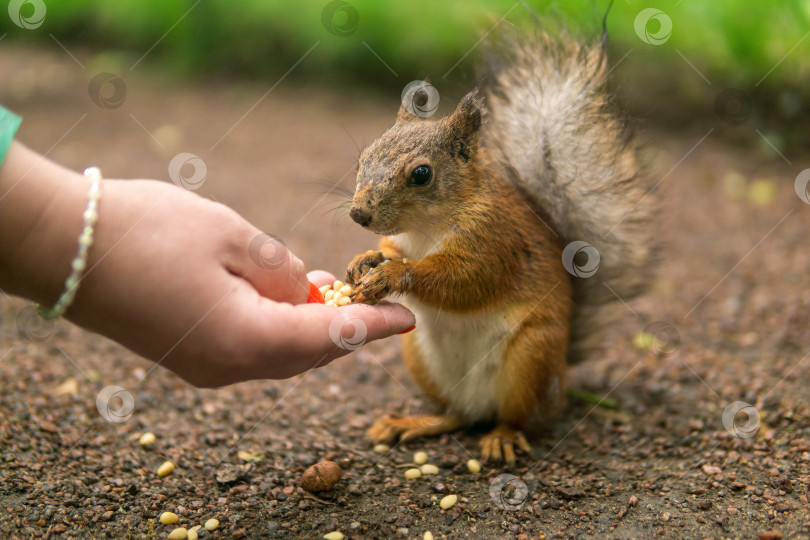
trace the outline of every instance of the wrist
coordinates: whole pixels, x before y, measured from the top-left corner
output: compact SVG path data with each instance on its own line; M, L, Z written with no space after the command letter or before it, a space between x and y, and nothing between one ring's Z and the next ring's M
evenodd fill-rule
M13 294L23 296L47 306L53 305L64 289L64 282L71 270L71 262L76 252L78 235L82 228L83 212L87 202L87 193L90 182L80 174L65 169L32 152L18 143L13 143L0 174L0 266L0 287Z

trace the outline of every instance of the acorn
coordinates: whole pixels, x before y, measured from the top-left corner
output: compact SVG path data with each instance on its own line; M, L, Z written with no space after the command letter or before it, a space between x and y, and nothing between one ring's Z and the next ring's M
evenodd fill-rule
M304 490L315 493L331 489L338 481L342 475L342 469L338 464L332 461L322 461L308 468L303 474L301 480L301 486Z

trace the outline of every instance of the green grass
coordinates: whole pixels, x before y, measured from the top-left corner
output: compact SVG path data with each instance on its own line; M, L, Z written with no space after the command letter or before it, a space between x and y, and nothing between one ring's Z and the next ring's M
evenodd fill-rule
M142 62L157 64L181 74L233 76L277 80L317 42L315 49L293 70L291 77L312 82L401 87L404 81L427 77L437 82L451 69L448 79L470 79L480 47L475 46L481 36L501 20L500 25L519 24L532 19L524 5L510 0L429 1L351 0L331 20L339 26L348 22L347 12L356 13L358 25L344 36L333 34L321 21L327 1L209 0L47 0L47 15L41 27L33 30L18 29L4 13L0 13L0 35L7 33L7 43L17 40L36 40L53 47L52 35L67 45L107 49L134 61L150 50ZM705 77L729 84L770 87L789 85L797 87L810 76L810 36L810 0L783 0L779 2L740 2L735 0L642 2L634 0L616 0L607 22L616 59L632 48L629 65L643 74L648 67L658 74L671 73L675 85L688 59ZM598 37L606 0L554 2L526 0L546 25L562 20L587 35ZM636 34L633 20L646 7L658 7L672 20L672 34L661 46L644 43ZM657 31L657 22L651 21L648 30ZM677 69L659 69L663 64Z

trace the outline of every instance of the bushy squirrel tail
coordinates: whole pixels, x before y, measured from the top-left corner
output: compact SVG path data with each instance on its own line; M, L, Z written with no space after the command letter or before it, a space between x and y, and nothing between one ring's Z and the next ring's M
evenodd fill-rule
M638 148L627 126L616 113L606 88L608 68L603 44L585 45L565 33L554 37L538 30L530 35L517 38L502 37L502 52L496 53L483 87L488 106L486 144L502 162L515 171L515 180L551 220L550 226L559 236L564 247L563 263L572 275L575 303L569 359L574 361L601 347L608 331L621 316L633 316L620 304L643 291L651 277L655 248L651 228L652 198L648 193L648 184L637 154Z

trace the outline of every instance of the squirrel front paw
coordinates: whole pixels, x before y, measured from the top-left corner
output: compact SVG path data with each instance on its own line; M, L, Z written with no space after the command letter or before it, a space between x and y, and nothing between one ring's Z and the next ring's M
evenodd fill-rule
M355 256L349 265L346 271L346 283L353 285L357 285L363 277L369 273L369 271L389 259L384 256L381 251L376 251L372 250Z
M405 259L387 259L371 269L355 284L351 297L352 302L361 303L376 304L390 294L407 292L410 279L409 264Z

